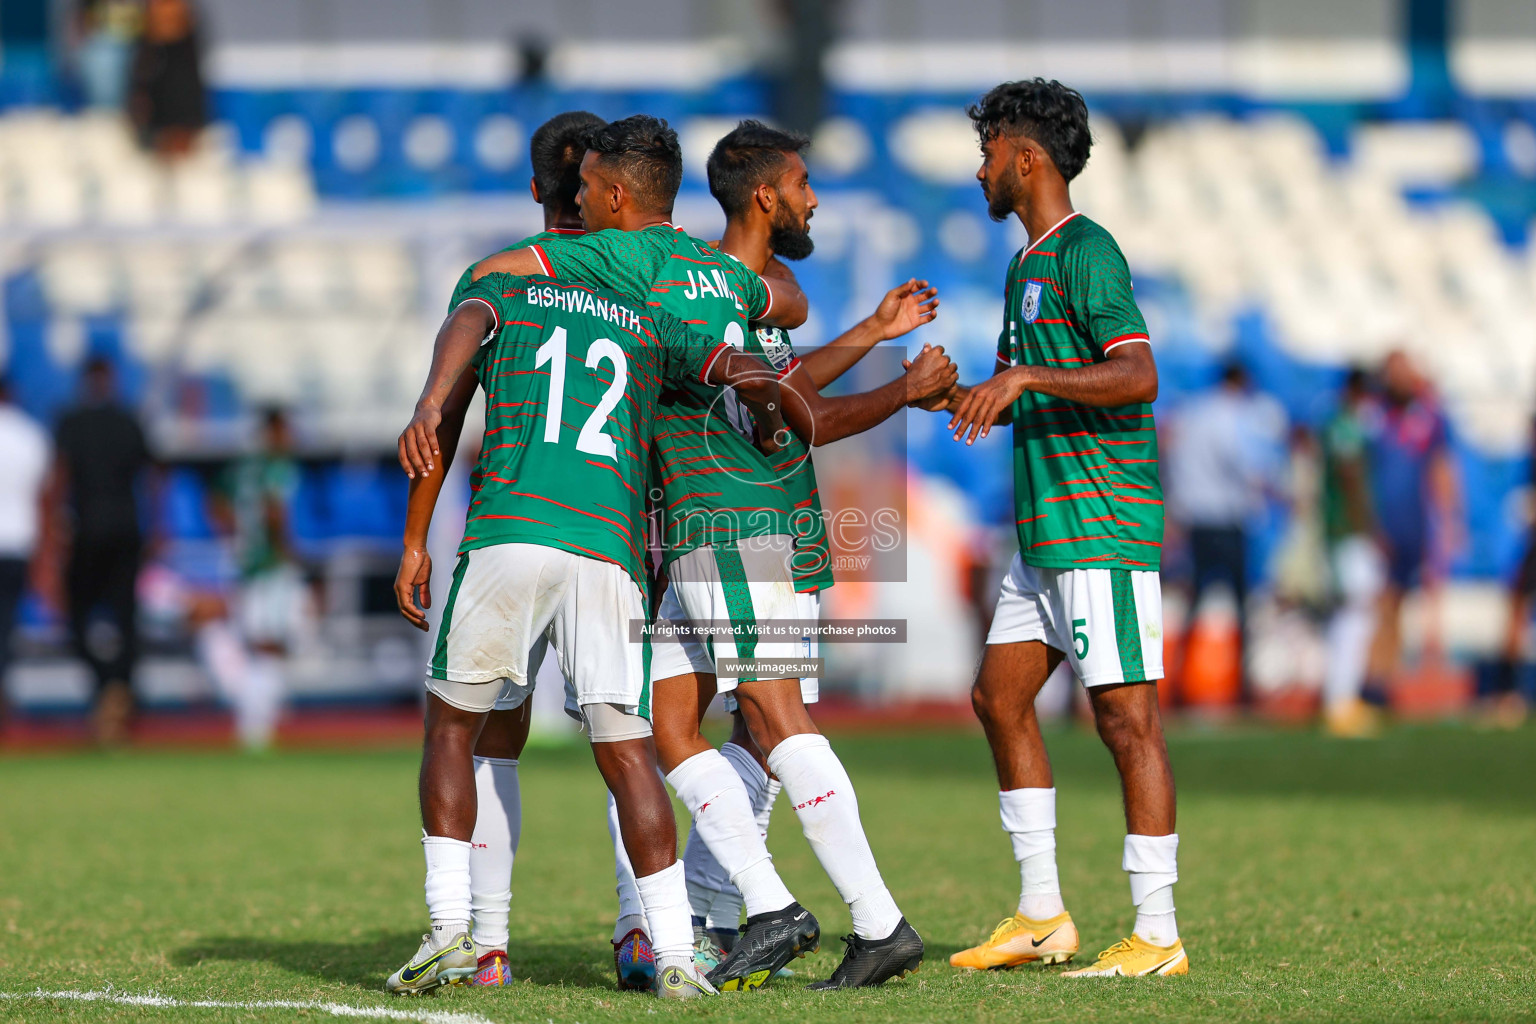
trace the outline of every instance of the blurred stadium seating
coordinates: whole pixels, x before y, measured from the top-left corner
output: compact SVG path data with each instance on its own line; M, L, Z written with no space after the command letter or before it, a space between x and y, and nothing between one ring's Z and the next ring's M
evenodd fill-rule
M1165 411L1211 381L1223 360L1236 356L1300 423L1327 417L1342 369L1404 347L1426 368L1448 411L1467 488L1471 543L1454 572L1478 580L1502 576L1519 553L1524 445L1536 387L1536 82L1499 47L1498 28L1520 5L1466 3L1493 28L1454 39L1447 60L1456 80L1439 91L1423 86L1412 55L1367 33L1317 77L1280 45L1242 50L1202 89L1176 59L1119 77L1097 57L1064 47L988 47L983 38L936 40L893 80L905 42L873 39L872 2L851 4L849 40L829 58L834 88L814 145L817 255L797 269L812 298L813 319L797 338L813 346L864 314L892 281L915 273L940 286L946 308L925 339L948 344L970 379L990 372L1001 305L1000 272L1021 241L1017 224L991 226L974 180L977 147L963 109L983 75L1085 72L1097 144L1074 199L1121 240L1158 346ZM457 42L423 66L403 40L393 51L336 43L312 51L233 36L213 51L216 120L192 157L168 169L140 153L118 117L15 102L0 113L0 355L31 411L49 417L71 393L74 368L88 349L120 356L160 452L177 469L160 513L171 537L193 544L209 536L201 509L207 462L240 450L255 406L293 406L309 460L296 522L319 560L396 536L404 501L388 459L425 369L428 343L455 275L474 258L536 229L538 211L526 198L528 132L553 111L584 107L610 117L642 110L670 118L683 137L687 168L678 220L702 236L718 230L721 217L704 190L703 155L738 118L769 110L771 85L762 75L701 66L702 55L730 53L729 40L672 39L668 73L643 84L602 57L623 25L592 26L604 37L551 53L552 77L518 81L503 43ZM1005 520L1010 485L1003 444L957 450L926 415L908 419L910 468L954 494L962 524ZM545 24L581 32L556 5L531 4ZM213 22L249 27L234 3L213 3ZM1005 22L1004 7L971 0L961 5ZM678 5L652 0L637 7L663 14Z

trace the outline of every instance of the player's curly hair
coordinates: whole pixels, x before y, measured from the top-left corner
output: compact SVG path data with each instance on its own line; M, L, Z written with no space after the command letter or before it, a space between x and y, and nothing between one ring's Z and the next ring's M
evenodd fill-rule
M1086 104L1079 92L1056 81L1037 77L1030 80L1003 83L995 87L967 110L983 144L1000 136L1024 135L1036 142L1049 156L1064 179L1070 183L1087 163L1092 142Z
M530 141L531 161L542 207L559 211L573 211L580 185L579 170L586 148L586 138L593 130L603 127L607 122L589 111L569 111L554 116L535 130Z
M665 120L642 114L637 114L596 128L587 135L586 144L589 150L599 154L604 167L621 180L633 195L638 206L648 212L670 214L682 179L682 154L677 135Z
M709 189L729 218L741 213L748 205L758 185L770 182L783 172L783 163L786 153L802 153L810 144L810 138L803 134L776 129L756 120L747 119L718 141L706 164Z

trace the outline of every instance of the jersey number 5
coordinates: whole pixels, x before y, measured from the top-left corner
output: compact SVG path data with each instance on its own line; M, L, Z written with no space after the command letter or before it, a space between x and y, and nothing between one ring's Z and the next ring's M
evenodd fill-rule
M1086 617L1072 620L1073 629L1074 649L1076 657L1079 661L1087 657L1090 644L1088 635L1085 630L1086 624Z
M579 431L576 443L576 450L618 461L615 441L602 430L608 416L622 399L627 382L627 360L621 348L611 340L604 338L593 341L588 349L584 366L593 370L605 359L613 368L613 379ZM565 327L556 327L549 338L537 351L536 369L551 363L549 396L544 413L545 419L544 442L559 443L561 433L567 354L567 332Z

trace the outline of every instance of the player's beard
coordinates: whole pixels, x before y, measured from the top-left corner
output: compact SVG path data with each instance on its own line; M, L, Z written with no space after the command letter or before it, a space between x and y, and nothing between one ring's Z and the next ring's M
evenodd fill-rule
M813 252L814 243L810 236L809 225L810 213L800 222L782 200L775 207L774 221L770 228L769 244L774 253L782 259L794 261L803 260Z
M991 219L997 222L1005 221L1015 213L1018 196L1022 189L1022 184L1016 167L1009 166L987 190L988 212Z

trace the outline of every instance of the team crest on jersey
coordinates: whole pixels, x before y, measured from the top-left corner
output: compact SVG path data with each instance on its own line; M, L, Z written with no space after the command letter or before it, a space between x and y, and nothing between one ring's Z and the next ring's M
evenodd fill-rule
M775 370L783 371L793 359L794 354L790 345L778 329L759 329L755 332L764 358Z
M1033 323L1037 320L1040 310L1040 303L1043 286L1041 282L1031 280L1027 282L1024 292L1021 313L1023 321L1027 323Z

